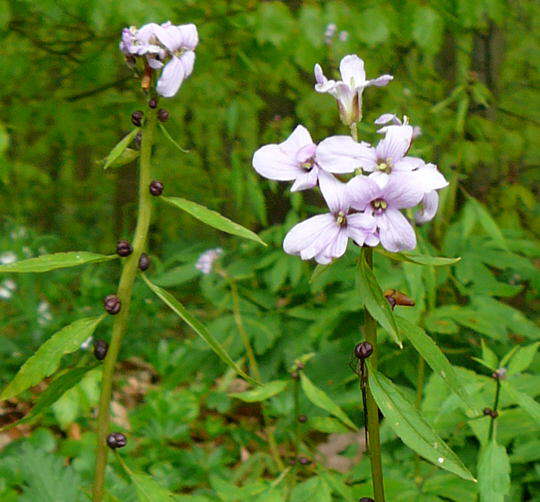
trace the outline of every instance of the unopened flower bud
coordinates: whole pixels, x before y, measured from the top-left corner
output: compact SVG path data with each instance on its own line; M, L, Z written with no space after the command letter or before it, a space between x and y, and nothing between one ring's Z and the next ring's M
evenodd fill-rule
M162 122L166 122L169 118L169 113L167 110L163 109L159 109L157 114L158 120Z
M154 196L159 196L162 194L164 187L163 183L157 180L155 180L150 183L149 188L150 193Z
M365 341L364 342L358 343L355 347L354 352L356 357L359 359L363 360L369 357L373 352L373 347L369 342Z
M110 448L114 450L115 449L124 447L127 443L127 439L125 435L121 433L111 433L107 438L107 444Z
M107 296L104 300L104 307L107 312L112 315L118 314L120 312L121 308L121 302L118 296L117 296L113 294Z
M496 379L497 380L501 380L506 379L507 368L500 368L498 369L492 373L492 378Z
M305 457L300 457L298 460L301 465L307 465L311 464L311 460Z
M116 251L119 256L124 257L129 256L133 251L133 249L129 242L125 240L119 240L117 244Z
M94 348L93 352L96 359L101 360L105 359L109 346L109 344L104 340L96 340L94 343Z
M149 256L145 253L142 253L139 260L139 269L142 271L146 271L150 266L150 260Z
M148 105L151 109L155 109L157 107L158 103L157 99L155 98L151 98L148 103Z
M397 306L414 306L415 304L414 300L410 298L402 292L393 289L389 289L383 293L393 310L397 304Z
M144 115L143 111L139 110L136 111L131 114L131 120L133 124L137 127L139 127L142 125L142 121L144 117Z
M299 415L298 417L298 421L301 423L305 423L308 419L306 415Z

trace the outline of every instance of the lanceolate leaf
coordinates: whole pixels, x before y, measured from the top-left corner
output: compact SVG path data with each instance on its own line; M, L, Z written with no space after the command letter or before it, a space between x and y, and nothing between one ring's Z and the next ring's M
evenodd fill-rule
M510 488L510 462L506 450L502 445L498 445L494 439L481 449L478 461L478 484L480 496L480 502L505 502L505 495L509 494Z
M172 137L168 131L162 123L159 123L159 126L162 131L168 140L177 148L183 153L189 153L189 150L183 149Z
M122 155L131 142L135 137L139 130L140 129L134 129L128 134L118 143L115 146L111 151L105 160L104 169L108 168Z
M492 239L497 244L503 249L509 251L508 245L499 227L493 218L484 206L478 201L472 197L469 197L469 202L474 208L477 214L478 220L486 232Z
M517 403L517 404L533 418L537 424L540 424L540 404L534 399L528 395L522 392L517 390L509 381L501 381L503 390L507 392Z
M117 255L106 255L82 251L78 252L63 252L45 255L2 265L0 265L0 273L42 273L57 269L73 267L89 263L94 263L108 261L117 258Z
M423 265L442 266L446 266L454 264L460 261L461 257L454 258L442 257L435 257L427 255L417 254L405 252L395 253L387 251L380 247L375 247L375 251L395 261L404 262L408 262Z
M261 384L245 373L232 359L219 342L208 330L202 323L189 313L181 303L165 290L154 284L142 273L143 279L151 290L181 318L202 338L203 338L217 355L231 368L249 382L256 385Z
M373 272L368 266L363 255L360 259L357 276L357 288L364 305L371 315L391 336L398 345L402 347L399 337L398 330L391 308L382 291Z
M76 321L57 332L43 344L41 346L34 355L29 358L20 369L14 378L3 391L0 395L0 400L8 399L16 395L41 381L55 372L59 365L61 358L65 355L79 349L82 342L91 336L99 323L103 318L104 316L84 318Z
M91 370L97 367L96 364L91 366L74 368L54 380L40 396L36 403L29 413L23 418L0 429L2 431L30 421L46 410L57 401L70 389L79 383L86 374Z
M170 204L185 211L195 218L212 227L224 232L251 240L255 241L266 246L266 243L256 234L250 230L234 222L215 211L209 209L197 203L178 197L166 197L162 196L161 199Z
M474 480L472 475L463 464L457 456L438 435L419 413L415 406L406 399L392 382L383 375L374 371L368 361L369 371L369 383L371 391L377 404L381 410L390 426L396 434L407 446L440 468L447 470L467 480Z
M351 429L357 431L359 430L346 414L325 392L313 384L313 383L302 371L300 374L302 388L307 398L315 405L323 409L340 420Z
M239 393L235 393L229 394L231 396L246 402L254 402L263 401L280 393L288 386L288 382L283 380L277 380L262 385L252 390L247 391Z
M108 165L108 168L114 168L121 167L133 161L139 157L140 153L139 151L131 148L126 148L115 160ZM99 162L104 164L108 161L105 159Z
M428 336L424 330L404 318L395 317L401 332L402 338L408 338L415 348L436 374L438 374L447 384L454 393L459 396L468 408L467 413L471 417L476 416L480 413L469 394L461 383L453 367L444 354L433 340Z
M531 345L519 348L513 356L512 356L508 365L508 374L509 376L526 370L532 363L540 345L540 342L536 342Z

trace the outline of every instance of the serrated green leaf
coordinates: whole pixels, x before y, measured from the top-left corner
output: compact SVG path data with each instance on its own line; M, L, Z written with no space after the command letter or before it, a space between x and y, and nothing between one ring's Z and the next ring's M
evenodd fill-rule
M95 263L107 261L118 258L118 255L106 255L82 251L80 252L63 252L50 254L2 265L0 265L0 273L42 273L57 269L73 267L89 263Z
M139 128L133 130L129 133L121 140L115 146L111 151L105 160L103 168L108 169L124 152L139 131Z
M534 419L537 424L540 424L540 404L534 399L527 394L517 390L509 381L502 380L501 382L503 390L507 392L517 403L518 405Z
M474 480L474 478L458 457L446 444L420 414L417 408L405 398L396 386L385 376L373 370L368 359L369 373L369 384L371 391L378 406L381 410L388 424L400 439L410 448L437 466L455 474L467 480Z
M364 305L371 315L390 335L395 342L402 348L402 345L400 340L397 326L390 306L383 293L371 268L367 265L364 254L361 255L357 273L357 289Z
M97 365L82 367L75 368L55 379L39 397L36 403L29 413L23 418L0 429L0 431L6 430L18 425L29 422L51 406L57 401L70 389L79 383L86 374L91 370L97 367Z
M461 259L461 257L454 258L442 257L436 257L427 255L404 252L393 253L379 247L375 247L375 251L395 261L402 262L407 262L421 265L442 266L446 266L458 263Z
M259 236L250 230L238 224L216 212L194 202L178 197L167 197L161 196L160 199L176 207L185 211L192 216L206 224L221 231L257 242L265 246L267 245Z
M427 334L422 328L401 317L397 316L396 320L403 338L408 338L415 348L436 374L437 374L445 381L448 386L463 402L467 407L467 416L477 416L480 412L469 394L460 381L453 367L444 354L434 341Z
M346 414L323 390L319 388L307 377L303 371L300 374L302 388L307 398L315 405L323 409L340 420L351 429L358 431L358 427L354 424Z
M261 384L245 373L233 360L219 342L208 330L202 323L189 313L181 303L165 290L154 284L142 273L143 279L151 290L182 319L203 339L223 362L224 362L238 374L251 383L255 385Z
M478 485L480 497L480 502L504 502L505 496L509 494L510 488L510 464L506 450L503 445L498 445L495 440L491 440L486 446L482 447L478 460Z
M524 347L520 347L513 356L510 360L508 367L508 376L519 373L527 369L532 363L540 345L540 342L536 342L532 344Z
M159 126L166 138L178 149L183 153L189 153L189 150L183 149L172 137L168 131L162 123L158 123Z
M239 393L233 393L228 396L239 399L246 402L256 402L263 401L280 393L288 386L288 382L284 380L277 380L262 385L252 390Z
M16 395L41 381L55 372L59 365L61 359L64 355L78 350L83 342L92 335L97 326L104 317L104 315L97 317L90 317L81 319L74 322L56 333L38 348L35 354L28 359L19 370L15 377L7 386L0 395L0 400L8 399Z

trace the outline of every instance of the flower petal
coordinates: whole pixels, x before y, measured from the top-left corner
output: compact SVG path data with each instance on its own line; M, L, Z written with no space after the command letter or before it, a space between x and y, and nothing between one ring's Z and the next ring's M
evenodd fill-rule
M364 67L364 61L356 55L347 55L340 61L340 70L342 81L353 89L360 87L365 87L366 78Z
M438 209L439 201L439 195L434 189L433 191L426 193L421 201L422 207L420 210L415 213L415 219L417 223L422 224L427 222L431 220L435 215Z
M379 125L386 124L390 122L394 123L395 124L401 124L401 122L397 116L397 115L389 113L385 113L378 117L374 122L375 124Z
M184 79L185 79L189 76L190 76L193 70L195 59L195 53L192 51L188 51L183 54L179 58L184 68Z
M349 136L332 136L322 141L317 147L316 158L317 162L321 168L329 172L338 173L345 173L354 172L358 167L370 171L376 168L376 157L375 150L366 143L359 143L355 141Z
M314 257L317 262L321 264L325 264L330 263L333 259L341 257L345 252L347 247L348 239L348 235L346 229L342 227L343 228L339 228L338 232L330 243L326 247L326 248L316 255Z
M308 130L302 125L298 125L287 139L281 143L279 145L282 150L293 158L295 158L298 152L304 147L313 144L311 136Z
M392 252L398 252L404 250L413 250L416 246L416 236L413 228L405 217L396 209L388 208L381 214L375 216L379 229L380 241L384 248Z
M331 174L328 173L321 169L319 172L319 184L321 192L329 208L332 213L337 213L341 211L345 213L348 211L350 205L345 183L341 182Z
M368 86L374 86L379 87L386 86L389 82L393 80L393 76L386 74L371 80L368 80L365 84L366 88Z
M374 236L378 244L378 238L376 235L376 225L377 227L376 219L369 213L357 213L347 216L347 230L349 237L355 241L361 247L368 240L373 243L373 238Z
M333 89L336 83L334 80L328 80L325 76L320 65L316 64L314 68L314 74L316 79L315 90L320 93L324 93L329 92Z
M413 129L410 125L398 126L396 125L387 127L384 139L379 142L376 148L378 159L387 160L394 163L404 157L410 147Z
M440 172L434 164L429 163L420 168L413 173L417 176L417 181L419 186L421 186L425 193L446 187L449 183Z
M394 163L392 168L392 172L402 171L403 172L409 172L421 168L425 166L425 162L421 159L416 157L406 156Z
M195 25L190 23L191 24L187 24L181 25L177 27L180 32L182 40L181 47L190 50L194 50L198 44L199 40L197 28Z
M350 180L346 185L346 190L351 206L356 209L362 211L374 200L381 197L383 191L375 181L366 176L360 175Z
M185 70L183 65L179 58L173 57L165 66L157 83L156 89L158 94L165 97L171 97L175 95L184 79L185 75Z
M334 216L329 213L314 216L294 226L287 234L283 243L283 248L286 253L295 255L299 255L304 259L310 259L324 250L333 240L339 232L340 228L336 223Z
M418 177L413 173L397 173L391 175L388 181L384 187L382 196L387 203L389 207L400 209L409 208L418 204L424 195L424 189L418 181Z
M254 153L252 164L255 170L261 175L269 179L281 181L288 181L293 180L306 173L305 171L297 166L294 160L291 156L284 152L280 145L270 144L260 148Z
M295 181L291 188L291 192L299 191L312 188L316 186L318 180L318 176L319 170L315 165L310 171L307 171L297 176Z

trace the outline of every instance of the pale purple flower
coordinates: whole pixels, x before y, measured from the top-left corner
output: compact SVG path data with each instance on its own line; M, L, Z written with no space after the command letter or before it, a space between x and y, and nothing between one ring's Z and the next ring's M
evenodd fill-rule
M198 35L196 25L190 24L175 26L170 21L160 25L155 23L148 23L139 29L135 27L125 28L122 33L122 38L120 44L120 49L128 58L140 57L144 56L149 66L156 71L163 68L157 84L157 93L165 97L171 97L175 95L183 81L192 73L195 57L194 49L198 43Z
M380 125L386 124L390 123L394 125L409 125L408 117L404 116L402 121L398 116L394 114L387 113L382 115L374 121L375 124ZM413 126L413 130L412 137L413 140L422 134L421 128L418 126ZM387 126L380 128L377 132L382 134L387 132Z
M359 246L367 245L374 246L380 241L375 233L375 219L370 213L356 213L350 214L350 204L346 185L325 171L321 171L319 179L319 186L329 208L331 212L314 216L294 226L287 234L283 243L283 248L288 254L297 255L306 261L313 258L320 264L328 264L334 259L342 256L345 252L349 238L353 239Z
M212 270L214 262L223 254L223 248L217 248L213 249L210 249L202 253L199 257L194 267L199 270L204 274L209 274Z
M398 252L404 250L410 250L416 248L416 238L414 230L400 210L416 206L421 200L424 194L422 189L418 185L416 177L406 173L397 173L389 178L386 182L382 179L374 179L370 177L359 175L347 182L347 195L353 208L372 215L375 221L381 243L386 250L393 252Z
M290 136L283 143L265 145L256 151L253 158L253 166L259 174L269 179L281 181L295 181L290 191L297 191L312 188L317 184L320 168L315 158L317 147L308 131L305 127L298 125Z
M355 55L347 55L341 60L340 65L341 81L328 80L325 76L320 65L316 64L314 70L316 80L315 89L317 92L330 94L336 98L339 107L341 120L347 125L354 123L362 119L362 94L364 89L369 86L385 86L394 78L390 75L383 75L375 79L367 80L364 68L364 61Z
M325 42L328 46L332 44L332 40L337 30L337 28L336 24L332 23L331 23L327 25L324 35L325 37Z
M349 35L348 31L344 31L346 30L339 32L339 37L340 41L344 42L348 40Z

